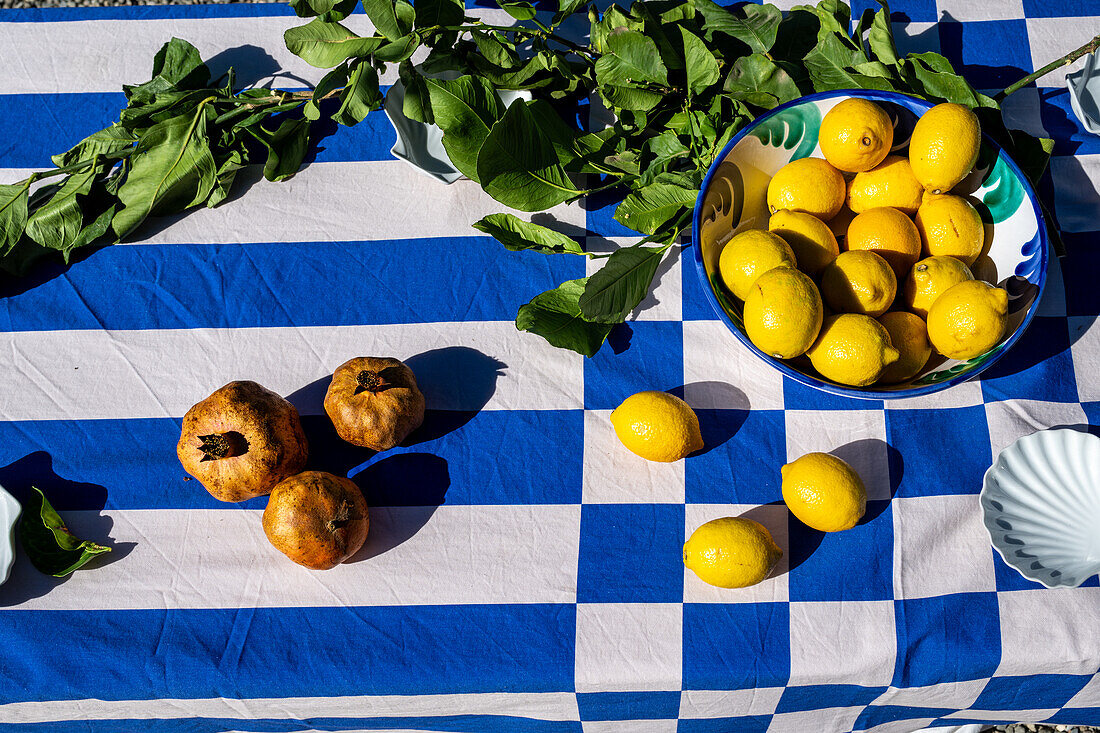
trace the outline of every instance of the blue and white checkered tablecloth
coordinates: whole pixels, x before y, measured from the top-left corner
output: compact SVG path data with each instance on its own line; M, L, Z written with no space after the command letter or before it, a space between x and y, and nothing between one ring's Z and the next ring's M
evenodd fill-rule
M687 255L674 259L638 316L590 361L514 329L515 308L543 290L586 273L583 259L507 252L468 225L500 207L470 182L440 185L390 157L393 134L380 112L353 129L329 130L308 166L287 184L257 182L223 206L156 223L136 239L6 289L0 303L0 483L22 496L33 483L46 491L77 535L114 545L110 557L61 581L38 574L20 557L0 596L0 731L304 731L392 730L552 732L907 731L933 724L1026 720L1100 725L1100 588L1095 577L1076 590L1046 590L1021 578L991 550L976 496L992 457L1018 437L1053 425L1100 425L1100 240L1100 137L1086 135L1070 110L1062 69L1009 99L1009 124L1057 139L1054 160L1042 187L1053 199L1070 257L1053 263L1039 316L1013 351L980 380L912 401L849 401L783 379L738 344L710 310ZM118 116L121 83L147 80L152 54L174 34L195 43L216 71L235 65L244 81L299 89L322 75L285 51L281 33L298 22L283 4L3 11L0 21L0 179L12 182ZM259 520L265 499L222 505L186 477L174 454L182 414L193 403L232 379L253 379L290 398L302 412L314 467L353 476L372 504L370 537L355 561L323 573L294 566L265 541ZM1097 0L899 0L893 10L902 50L941 50L981 89L1002 87L1100 32ZM428 396L428 419L408 445L376 456L340 443L320 409L327 375L348 357L391 354L411 364ZM868 522L823 538L798 524L780 502L778 466L810 450L832 451L853 463L870 488ZM745 513L767 525L786 554L776 576L748 590L709 588L681 566L681 543L704 520ZM607 416L624 397L645 388L678 391L698 411L708 448L672 466L645 463L618 445ZM633 240L612 218L610 202L555 209L549 216L596 248ZM364 14L347 25L367 31Z

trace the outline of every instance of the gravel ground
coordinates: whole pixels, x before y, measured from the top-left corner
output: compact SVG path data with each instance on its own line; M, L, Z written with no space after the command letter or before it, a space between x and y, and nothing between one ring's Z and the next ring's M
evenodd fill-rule
M1100 732L1100 727L1093 727L1086 725L1045 725L1034 723L1014 723L1011 725L999 725L993 729L999 733L1056 733L1096 733Z

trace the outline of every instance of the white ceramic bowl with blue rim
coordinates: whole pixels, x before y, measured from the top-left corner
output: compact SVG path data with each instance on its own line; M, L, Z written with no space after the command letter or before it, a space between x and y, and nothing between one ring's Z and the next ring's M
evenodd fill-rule
M723 287L717 267L722 246L734 235L746 229L767 229L769 215L765 193L771 177L786 163L803 157L823 157L817 141L821 119L837 103L851 97L861 97L881 104L895 122L894 152L907 147L916 119L934 105L928 101L898 93L866 90L840 90L803 96L760 116L730 140L705 176L693 213L693 235L696 269L711 305L736 338L757 356L787 376L808 386L841 396L870 399L907 398L934 393L973 378L997 361L1019 339L1033 317L1046 280L1048 246L1045 224L1034 192L1018 165L984 133L977 165L972 173L952 191L966 195L982 215L986 228L986 252L972 267L975 277L1001 286L1009 292L1008 326L1003 340L989 352L964 362L934 355L925 369L908 383L857 388L828 381L816 373L805 359L779 360L755 348L744 331L741 302Z
M1071 429L1051 429L1022 437L1001 452L985 475L980 496L984 522L993 546L1007 563L1026 578L1048 587L1075 587L1100 571L1100 437Z

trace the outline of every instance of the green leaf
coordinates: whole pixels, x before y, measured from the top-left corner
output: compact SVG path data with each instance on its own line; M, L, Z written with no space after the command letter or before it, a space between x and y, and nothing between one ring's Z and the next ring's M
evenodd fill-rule
M734 99L766 109L772 109L780 104L793 100L801 96L800 90L791 77L772 61L762 54L755 53L736 59L724 83L724 88Z
M473 31L471 35L481 54L493 64L504 69L511 69L520 65L521 61L512 44L506 41L500 33L495 31Z
M610 36L623 30L642 31L644 23L624 12L616 5L611 5L600 18L594 6L588 11L591 24L590 37L591 46L600 54L610 53L608 42Z
M82 209L76 196L87 196L96 178L102 173L105 166L96 162L85 170L68 176L47 202L37 208L29 216L26 227L26 235L41 246L62 251L67 262L69 252L81 231L83 222Z
M372 65L368 60L362 60L356 64L346 86L340 95L341 105L333 116L334 120L341 125L352 126L363 120L370 112L380 108L383 101L383 96L380 91L378 74Z
M406 60L399 65L399 77L404 87L404 94L402 102L402 110L404 115L410 119L427 124L435 124L434 115L431 108L430 93L425 80L415 69L410 61Z
M320 68L331 68L351 57L365 56L375 51L384 42L383 38L362 38L338 23L322 21L316 18L305 25L289 28L284 32L284 39L287 49L313 66Z
M890 19L889 6L884 4L884 8L876 13L870 29L868 38L871 53L880 62L897 67L899 63L899 58L893 35L893 31Z
M573 238L545 227L525 221L511 214L499 213L489 215L474 223L473 227L492 236L508 250L513 251L532 250L546 254L566 253L580 255L586 254L582 248Z
M117 209L117 204L112 204L97 215L91 222L85 225L71 245L66 255L66 262L71 252L82 247L90 245L102 237L110 230L110 226ZM87 219L87 211L84 219Z
M214 111L204 106L191 115L176 117L154 125L142 138L135 153L129 157L131 168L118 190L117 195L123 207L114 217L112 226L119 239L129 233L150 215L178 212L206 200L216 181L216 167L210 147L206 128Z
M602 85L617 86L627 86L637 82L650 82L663 85L667 83L667 70L661 59L656 45L653 40L639 32L627 30L613 33L607 39L608 53L600 57L594 65L598 82Z
M116 122L108 127L98 131L87 137L68 151L51 157L52 162L59 167L63 167L73 164L80 160L91 158L98 154L111 154L132 146L138 138Z
M599 92L609 106L613 108L642 112L655 108L663 99L662 95L657 92L622 86L600 86Z
M465 17L465 7L462 0L420 0L414 5L415 15L415 28L422 28L434 26L454 26L462 24Z
M749 46L752 52L765 54L772 50L775 43L782 16L778 8L770 4L757 5L749 3L730 9L725 8L707 0L696 0L696 8L705 18L704 30L709 39L715 33L721 33L733 37Z
M196 89L206 87L209 81L209 70L202 61L201 56L196 48L186 41L174 37L155 54L151 81L138 85L124 85L123 89L130 104L141 104L153 98L156 94L169 91Z
M842 0L820 0L816 6L798 6L809 11L817 16L820 24L818 35L819 43L827 37L832 37L845 46L858 53L862 62L867 60L861 45L851 38L848 34L851 27L851 18L850 7Z
M1010 152L1013 159L1019 166L1034 187L1038 187L1038 183L1046 169L1052 154L1054 146L1054 140L1046 138L1039 138L1019 130L1008 130L1012 142Z
M354 12L359 0L289 0L289 4L298 17L318 17L325 22L336 22L342 20Z
M97 555L108 552L112 549L89 541L81 541L70 533L60 517L39 489L32 487L35 494L24 509L19 523L21 543L33 566L44 574L63 577L86 564Z
M206 89L180 91L172 90L158 93L142 104L132 104L120 112L120 125L126 130L138 136L152 125L175 116L191 113L202 101L212 98L211 90Z
M409 59L420 45L420 37L416 34L409 34L399 39L383 45L374 52L373 57L380 61L394 63L398 63Z
M909 55L902 63L907 77L913 87L929 98L962 104L971 107L979 107L979 100L976 91L963 77L955 73L946 59L938 54L931 53Z
M816 91L824 91L853 88L876 89L890 91L894 87L888 80L877 77L867 76L851 70L852 65L867 62L866 56L861 51L853 49L843 42L839 34L829 34L824 36L805 58L804 63Z
M219 164L216 173L216 183L206 203L207 208L212 208L216 206L227 198L238 171L247 164L246 155L241 149L235 149L230 151L223 161Z
M613 130L609 128L598 133L581 134L573 127L565 122L546 100L534 100L528 104L528 108L537 126L552 143L560 163L568 172L602 174L607 173L607 169L599 164L606 156L614 153L614 149L607 144Z
M563 282L558 288L540 294L527 304L520 307L516 320L516 329L537 334L556 347L568 349L588 357L592 356L599 350L615 324L594 323L583 319L578 302L584 291L587 278Z
M875 15L871 8L864 9L856 26L853 32L852 37L865 53L867 52L867 47L863 40L865 35L873 24Z
M645 298L664 253L663 249L642 247L637 245L616 250L599 271L589 277L579 301L581 313L586 319L606 323L621 323L639 303Z
M627 227L646 234L653 234L664 224L680 215L684 209L692 209L697 197L697 191L678 186L659 183L655 183L634 191L625 198L616 209L614 219Z
M465 175L475 181L479 181L478 170L478 154L493 125L502 115L503 111L498 96L490 83L483 78L472 76L464 76L454 80L425 79L430 97L432 111L436 124L444 131L443 144L452 163Z
M501 119L495 123L483 143L477 159L477 174L483 189L493 198L507 206L524 211L537 211L547 209L573 198L580 193L569 179L559 162L554 146L546 134L539 128L526 103L519 99L508 108Z
M313 122L321 117L320 105L321 100L334 91L347 83L349 78L350 69L346 64L341 64L326 74L318 83L314 89L312 97L303 107L303 115Z
M719 80L719 70L717 62L714 56L707 48L703 41L682 26L680 29L683 41L688 90L693 94L699 94Z
M20 239L24 232L28 217L28 186L17 185L0 185L0 257L8 254Z
M275 182L287 180L297 172L308 150L310 121L306 119L287 119L272 133L260 126L247 130L268 149L268 154L264 168L264 179Z
M497 5L515 19L523 21L534 19L536 15L535 7L529 2L521 1L514 1L510 2L502 0L497 0Z
M559 9L555 14L551 23L551 27L555 27L561 23L567 18L575 13L587 4L588 0L560 0L559 5Z
M389 40L394 41L410 33L412 29L414 13L415 12L410 4L401 0L363 0L363 7L368 17L376 29Z

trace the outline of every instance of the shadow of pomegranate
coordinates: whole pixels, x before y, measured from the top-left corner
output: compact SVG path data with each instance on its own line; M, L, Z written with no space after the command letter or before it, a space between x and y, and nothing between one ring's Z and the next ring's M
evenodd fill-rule
M447 490L450 486L450 476L447 461L439 456L423 453L403 453L384 458L353 474L351 478L361 488L370 508L370 527L365 545L348 562L356 562L380 555L398 546L413 536L428 522L438 506L444 503Z

